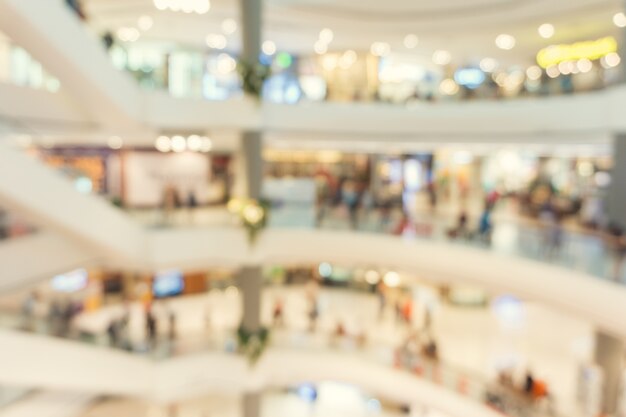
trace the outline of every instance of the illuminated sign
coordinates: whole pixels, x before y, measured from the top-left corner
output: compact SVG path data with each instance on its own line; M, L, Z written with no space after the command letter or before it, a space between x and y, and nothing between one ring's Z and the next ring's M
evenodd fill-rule
M464 86L470 89L474 89L481 85L485 80L485 73L479 69L475 68L463 68L456 71L454 78L457 84Z
M618 46L616 39L610 36L593 41L585 41L567 45L565 44L557 45L553 45L543 49L537 54L537 62L543 69L567 61L577 61L581 59L597 60L611 53L617 52Z

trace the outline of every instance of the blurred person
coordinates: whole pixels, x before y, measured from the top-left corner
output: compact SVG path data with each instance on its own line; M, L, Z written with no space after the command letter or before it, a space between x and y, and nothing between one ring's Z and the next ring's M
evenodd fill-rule
M401 322L403 317L402 314L402 301L400 297L399 296L396 300L394 307L396 324Z
M342 338L346 336L347 334L345 327L342 321L340 320L339 319L335 328L334 336L337 338Z
M386 230L391 220L392 203L391 198L388 191L383 191L378 197L378 202L377 202L380 214L380 229Z
M107 328L107 334L109 338L109 345L112 347L118 347L120 343L119 336L120 326L120 322L116 319L111 319Z
M177 336L177 316L175 311L171 308L169 309L168 318L169 325L168 328L168 338L170 342L174 342Z
M155 316L151 307L146 310L145 319L145 327L146 331L147 343L152 350L156 346L157 338L157 321Z
M491 219L492 211L493 206L488 203L480 217L478 231L478 236L484 243L490 244L491 240L491 236L493 231L493 227Z
M461 209L457 219L457 223L456 226L448 231L448 237L453 238L451 239L458 238L465 238L469 235L468 224L468 217L466 209Z
M284 304L282 298L278 297L274 303L273 312L273 325L276 327L282 327L284 324L284 315L283 317Z
M533 394L533 391L535 387L535 379L531 371L527 370L524 381L523 390L524 393L530 396Z
M60 336L60 330L63 312L61 304L58 300L53 300L48 311L48 320L49 332L53 335Z
M176 190L172 185L167 185L163 191L163 199L162 204L164 219L164 224L170 224L172 221L173 214L178 205L178 198Z
M380 281L379 282L376 286L376 293L379 303L379 319L382 319L384 315L387 304L387 299L386 288L384 284L384 282Z
M194 191L190 190L187 195L186 204L186 206L188 211L188 215L189 223L193 224L194 222L194 215L196 210L198 206L197 199Z
M367 188L363 191L361 198L361 204L363 209L364 215L366 219L369 219L370 215L374 208L375 202L374 203L374 198L371 191Z
M432 327L432 308L431 306L427 306L424 310L424 317L423 322L422 329L424 333L430 335Z
M413 301L411 297L406 297L406 298L402 306L402 317L404 321L407 325L411 325L412 324L413 312Z
M318 301L317 296L309 296L310 304L308 315L309 321L309 331L312 332L316 331L318 316L319 318L319 305Z
M63 309L61 317L60 334L61 337L68 337L70 333L71 329L71 325L74 315L74 307L71 302L67 302Z
M560 251L563 236L563 232L561 224L561 218L560 214L552 203L548 202L542 209L539 216L542 224L544 235L544 243L546 256L552 257Z
M509 367L498 372L498 380L499 384L506 388L512 389L515 388L515 387L512 370Z
M115 39L111 31L106 31L102 36L101 38L106 50L106 51L110 51L115 44Z
M427 186L427 191L429 198L430 209L432 213L436 210L437 202L437 189L436 185L434 181L430 181Z
M501 196L499 192L494 188L487 193L486 200L486 206L487 206L489 210L492 210L500 199Z
M393 231L394 236L395 235L403 235L406 231L410 229L411 225L411 219L407 212L403 210L402 215L402 216L400 220Z
M426 342L426 343L423 348L422 354L428 359L433 361L437 361L439 359L438 346L435 340L431 339Z
M612 249L614 259L612 276L615 281L621 281L624 263L626 256L626 235L622 226L614 222L612 222L607 229L608 234L606 239L610 248Z
M352 229L356 229L358 225L358 217L359 195L355 182L351 180L344 181L341 191L342 197L342 201L345 205L347 209L349 215L350 225Z
M23 328L28 331L35 331L35 316L38 309L39 301L39 294L35 291L31 291L24 300L21 308L23 320Z
M8 238L10 234L9 233L9 218L7 212L4 210L0 209L0 240L2 240Z

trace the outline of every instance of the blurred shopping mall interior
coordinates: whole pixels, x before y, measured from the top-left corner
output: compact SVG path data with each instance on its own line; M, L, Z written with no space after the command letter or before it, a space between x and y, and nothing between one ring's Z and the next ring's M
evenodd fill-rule
M626 62L626 0L0 0L0 417L626 417Z

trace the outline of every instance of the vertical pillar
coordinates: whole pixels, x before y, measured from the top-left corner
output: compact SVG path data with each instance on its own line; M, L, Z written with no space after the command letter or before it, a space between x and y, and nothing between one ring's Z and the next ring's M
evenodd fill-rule
M243 266L239 272L237 279L242 297L243 314L241 323L242 327L249 331L256 331L260 329L261 325L260 313L261 305L262 270L260 266Z
M246 198L261 199L263 170L262 159L262 131L247 131L242 133L240 159L239 174L244 180L240 191ZM242 295L243 313L241 326L249 331L258 331L261 326L260 314L261 304L262 270L260 265L244 266L239 273L238 280ZM261 50L262 8L262 0L239 0L242 40L241 60L249 64L257 64ZM243 417L260 417L261 392L250 392L244 394L242 402Z
M242 166L244 172L240 174L245 178L245 184L244 193L247 198L256 199L260 199L262 195L263 163L262 154L262 137L261 132L255 131L242 132L241 149L241 155L243 162Z
M241 58L249 63L257 62L261 51L262 10L262 0L239 0L242 40L242 45Z
M611 179L610 189L607 198L608 221L618 223L621 227L626 228L626 193L623 192L626 188L626 134L617 134L613 139L613 169ZM626 68L626 61L624 65Z
M595 337L595 362L603 370L602 405L602 412L607 415L612 415L616 412L619 399L621 379L624 368L623 358L624 356L624 341L597 330Z
M241 326L248 331L258 331L261 327L261 312L262 269L261 266L245 266L240 270L237 278L242 297L243 314L242 319ZM242 401L243 417L260 417L261 391L251 391L243 394Z
M243 410L243 417L259 417L261 408L261 397L260 393L256 392L246 393L243 396L242 406Z

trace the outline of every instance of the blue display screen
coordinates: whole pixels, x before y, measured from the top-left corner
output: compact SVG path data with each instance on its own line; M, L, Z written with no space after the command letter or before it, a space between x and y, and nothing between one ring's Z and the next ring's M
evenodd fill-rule
M155 275L153 283L153 295L158 298L172 296L181 294L184 288L184 281L182 272L177 270L171 270L162 272Z

